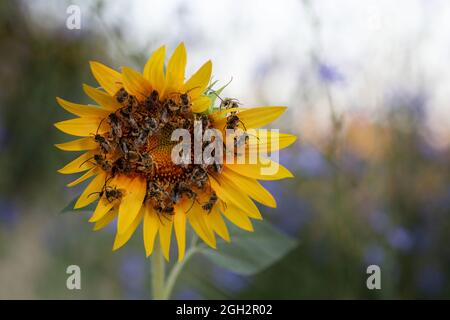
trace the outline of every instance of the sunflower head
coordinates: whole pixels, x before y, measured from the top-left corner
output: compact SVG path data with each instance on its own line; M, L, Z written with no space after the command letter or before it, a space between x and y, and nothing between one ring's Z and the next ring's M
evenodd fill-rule
M178 258L183 259L185 249L187 221L203 241L212 247L216 247L216 234L225 240L230 241L224 217L239 227L249 231L253 230L251 219L261 219L261 215L253 200L271 207L277 206L275 200L269 192L260 185L257 179L274 180L292 176L287 169L269 159L260 157L260 150L274 152L295 142L295 136L274 132L261 134L253 130L269 123L281 115L285 107L263 107L248 109L241 108L236 99L220 98L220 106L215 107L211 104L219 94L208 86L210 81L212 64L208 60L185 82L186 51L183 43L176 48L165 67L165 46L161 47L155 51L146 64L142 73L127 67L122 67L121 73L97 62L91 62L91 70L102 89L97 89L87 85L83 86L85 93L99 105L81 105L57 98L58 104L78 118L55 123L56 127L65 133L81 137L76 140L56 145L61 150L86 152L58 171L64 174L86 172L68 186L73 186L89 178L93 178L77 200L74 208L80 208L98 200L96 208L89 221L95 223L95 230L100 229L117 217L117 233L113 248L117 249L125 244L143 220L144 247L148 256L152 253L155 239L158 233L164 256L168 259L172 230L174 229L179 251ZM225 161L239 156L238 145L244 156L258 155L253 163ZM181 144L174 138L174 132L181 132L195 139L189 139ZM222 139L222 134L238 130L240 135L234 136L230 144ZM277 170L269 175L263 173L263 167L276 164ZM206 142L202 140L207 134L210 139ZM194 138L200 136L200 143ZM174 161L180 157L184 161Z

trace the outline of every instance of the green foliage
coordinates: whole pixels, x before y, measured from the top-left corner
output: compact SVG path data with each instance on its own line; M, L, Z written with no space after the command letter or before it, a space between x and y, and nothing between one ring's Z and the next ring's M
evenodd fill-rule
M211 102L211 104L207 112L209 114L213 112L214 111L216 99L219 97L222 92L231 82L231 80L223 86L216 90L213 89L213 88L216 84L219 81L217 80L215 81L213 81L208 88L205 95L210 98Z
M277 262L293 249L298 244L294 239L285 235L280 232L267 221L254 221L255 232L250 232L244 231L234 226L230 226L231 243L226 243L222 241L218 246L217 250L210 249L202 245L200 251L214 263L222 267L238 274L247 275L253 275L267 268Z

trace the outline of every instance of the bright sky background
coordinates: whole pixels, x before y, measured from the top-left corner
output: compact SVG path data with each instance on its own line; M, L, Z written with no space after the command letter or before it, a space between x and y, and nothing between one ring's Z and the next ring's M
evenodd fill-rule
M390 98L405 95L424 96L427 103L429 128L436 143L448 143L450 123L450 0L365 0L313 0L310 11L301 0L249 0L245 1L169 0L164 1L128 0L105 1L105 10L102 17L93 16L92 2L78 0L68 1L25 1L31 5L31 18L52 28L65 28L66 10L68 4L80 4L82 15L82 28L96 28L102 32L109 33L113 25L120 24L127 43L121 46L125 57L121 54L115 39L111 37L111 55L118 68L131 52L141 51L149 54L162 43L168 44L170 52L180 41L185 41L188 51L188 71L192 72L207 59L212 59L215 78L225 82L234 77L225 95L238 97L245 105L274 104L291 106L290 127L298 127L301 118L312 117L322 126L329 124L329 108L323 85L311 56L316 56L319 62L330 67L338 76L328 85L337 112L357 112L375 118ZM44 19L44 15L51 15L57 19Z

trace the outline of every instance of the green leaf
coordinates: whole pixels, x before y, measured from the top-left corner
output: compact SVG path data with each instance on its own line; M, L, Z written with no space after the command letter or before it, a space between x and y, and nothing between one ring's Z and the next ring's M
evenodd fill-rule
M244 275L252 275L265 269L278 261L293 249L297 244L296 240L280 232L268 222L264 221L254 221L255 232L248 232L233 226L228 229L230 229L231 243L222 242L218 244L217 250L210 249L203 245L198 249L202 253L214 263L233 272Z
M217 98L227 86L231 83L232 79L230 81L220 88L216 90L212 89L212 88L218 81L219 80L214 81L208 88L208 89L206 90L210 92L205 95L210 98L211 102L211 104L207 113L209 114L213 112L215 102Z
M89 205L85 207L78 209L74 209L75 204L80 195L78 195L72 199L68 204L67 206L63 208L60 212L60 214L62 214L70 212L78 213L85 212L92 212L94 211L96 206L96 202L92 203Z

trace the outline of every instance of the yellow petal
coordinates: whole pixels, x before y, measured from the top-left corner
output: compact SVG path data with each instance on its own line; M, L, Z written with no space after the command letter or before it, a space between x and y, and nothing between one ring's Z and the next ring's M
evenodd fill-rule
M85 137L92 135L96 133L103 133L109 130L106 121L102 122L102 118L94 117L84 117L82 118L78 118L62 121L54 124L56 128L65 133L76 136Z
M269 207L276 208L276 201L272 195L257 181L254 179L242 176L233 171L226 167L224 167L222 173L224 177L228 178L229 182L235 185L237 189L246 194L255 200Z
M79 184L80 183L93 176L94 175L98 174L100 170L98 167L94 167L88 171L77 179L68 184L67 183L67 187L72 187Z
M169 261L169 256L171 237L173 221L172 216L168 215L163 217L162 217L160 221L159 232L160 245L161 245L162 252L166 260Z
M143 202L146 192L146 180L143 178L138 176L133 179L126 188L126 191L120 204L119 210L118 227L118 234L126 232L128 228L134 220L138 214L143 204Z
M139 101L143 101L150 93L151 89L150 82L143 77L140 73L131 68L127 67L122 67L123 77L123 82L125 90L132 95L136 96Z
M174 52L169 60L167 68L166 88L165 93L169 94L172 92L178 92L182 87L184 82L184 78L186 63L186 51L184 43L180 43Z
M110 211L99 220L95 223L93 230L96 231L101 229L108 225L111 222L117 217L118 213L118 209L114 209Z
M98 199L99 195L99 193L102 189L105 183L106 179L106 173L102 172L101 172L94 178L82 193L78 199L74 207L76 209L78 209L86 206Z
M183 209L183 207L177 205L176 207L175 205L174 225L175 233L178 245L178 261L179 261L183 260L185 252L186 236L186 215Z
M151 56L146 63L144 67L143 74L144 78L146 78L152 85L152 73L153 69L158 61L162 58L163 62L164 61L165 51L165 47L164 45L160 47L151 55Z
M242 212L242 210L233 204L229 203L227 203L226 207L223 213L227 219L231 221L234 224L244 230L251 232L254 230L251 222L247 215Z
M120 88L122 79L120 73L100 63L95 61L91 61L90 64L91 70L95 78L100 85L109 95L114 96Z
M131 237L140 223L142 219L143 215L143 210L140 210L137 215L132 222L125 232L121 233L117 231L113 247L113 250L116 250L123 246Z
M234 107L236 108L231 108L225 109L223 108L214 112L209 115L211 120L215 122L219 121L221 119L225 118L230 112L234 112L238 111L247 110L247 109L239 107ZM219 126L217 124L216 128L222 129L222 127L225 126L225 122L222 122L223 126Z
M157 50L152 58L154 61L149 71L150 73L150 82L152 87L160 93L160 97L162 96L165 86L165 74L164 70L165 54L165 45Z
M89 221L90 222L96 222L103 218L109 211L113 208L115 201L108 201L103 195L103 197L99 199L98 203L94 212Z
M83 89L86 94L103 108L111 112L115 112L118 109L122 107L120 103L112 96L102 91L85 84L83 84Z
M94 164L95 163L88 161L93 158L95 152L89 151L78 157L74 160L72 161L62 168L58 170L59 173L64 174L70 174L82 172L92 168Z
M82 117L98 117L102 118L107 117L108 113L107 111L96 106L92 106L74 103L65 100L61 98L57 97L56 99L59 105L67 111L77 116Z
M194 204L187 214L188 219L193 229L204 242L213 248L216 248L216 240L213 232L208 226L205 221L204 217L207 213L201 208L199 204L195 203Z
M192 111L195 113L199 113L203 112L207 110L211 104L211 99L205 96L201 96L192 101Z
M143 206L145 211L144 214L144 228L143 232L144 240L144 244L147 256L150 256L153 250L154 244L155 239L159 228L159 221L156 213L150 205Z
M263 130L257 132L256 136L258 139L250 137L248 141L248 147L250 152L260 152L263 150L266 152L271 152L283 149L287 147L296 141L297 137L293 135L289 134L280 133L273 131L267 130Z
M226 167L244 176L260 180L277 180L287 178L292 178L293 176L291 172L283 166L269 159L262 158L262 162L259 158L258 163L254 164L225 164Z
M92 137L87 137L83 138L71 141L65 143L55 144L55 146L61 150L68 151L79 151L92 150L98 148L98 144L96 143Z
M226 225L224 221L218 208L214 208L211 212L212 213L207 214L205 218L207 225L215 232L224 240L228 242L230 242L230 236Z
M112 208L116 206L121 199L117 199L111 202L107 200L104 195L99 201L95 210L89 221L90 222L94 222L98 221L104 217ZM123 175L117 175L113 178L108 180L108 186L119 189L121 191L125 194L128 188L131 181L127 176Z
M202 94L205 90L210 80L211 76L212 67L212 63L209 59L202 67L200 67L198 71L191 76L189 80L185 83L183 91L185 92L189 92L189 95L191 98L193 100Z
M275 120L284 113L287 108L278 106L272 106L268 107L258 107L247 109L238 113L238 116L241 121L239 127L243 129L259 128L268 124ZM226 118L218 120L214 123L214 127L221 130L225 127L226 123Z
M258 209L251 199L234 183L223 175L218 176L218 182L214 179L210 179L211 186L217 194L219 198L228 204L231 203L238 207L248 215L253 218L258 219L262 219L261 215Z

